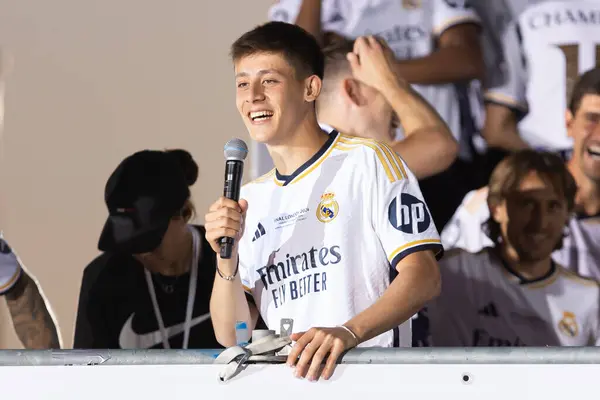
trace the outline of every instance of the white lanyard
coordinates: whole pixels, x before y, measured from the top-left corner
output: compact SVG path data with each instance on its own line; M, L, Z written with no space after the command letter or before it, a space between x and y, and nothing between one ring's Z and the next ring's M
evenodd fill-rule
M196 229L190 227L190 229L192 236L193 255L191 260L189 289L187 302L186 315L184 325L184 329L183 350L188 348L190 330L196 291L197 282L198 266L200 251L199 235ZM170 349L170 345L166 329L162 317L157 300L154 286L150 272L145 268L145 274L148 287L154 310L155 315L157 319L162 338L163 345L165 349Z

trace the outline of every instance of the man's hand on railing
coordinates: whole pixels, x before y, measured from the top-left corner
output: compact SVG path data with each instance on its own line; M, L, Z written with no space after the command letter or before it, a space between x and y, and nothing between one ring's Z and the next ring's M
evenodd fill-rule
M291 339L296 342L288 356L287 363L290 367L295 367L295 376L299 378L307 378L311 381L318 380L320 376L327 380L332 376L338 359L344 352L358 345L358 340L350 331L342 327L336 327L334 328L312 328L306 332L296 333L291 335ZM326 356L327 358L324 368L321 371L321 365Z

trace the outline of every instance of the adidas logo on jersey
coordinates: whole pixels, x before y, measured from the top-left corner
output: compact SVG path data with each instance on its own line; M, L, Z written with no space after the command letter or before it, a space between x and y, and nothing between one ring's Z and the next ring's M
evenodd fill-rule
M266 232L262 224L260 223L258 223L258 225L253 237L252 242L256 241L258 239L266 234Z
M498 317L499 315L497 311L496 307L494 303L489 303L478 311L478 314L483 316L492 317Z

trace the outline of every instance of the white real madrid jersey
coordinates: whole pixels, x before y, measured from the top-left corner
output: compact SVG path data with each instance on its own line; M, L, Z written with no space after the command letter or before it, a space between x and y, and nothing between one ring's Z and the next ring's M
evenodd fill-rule
M485 93L486 100L504 105L513 109L524 116L518 126L522 138L534 148L553 150L570 150L573 142L567 136L565 124L565 112L572 87L580 74L598 65L600 58L600 1L568 0L570 1L546 1L531 4L523 10L507 29L503 38L505 61L505 79L497 84L491 83L491 87Z
M556 264L545 277L535 280L525 280L503 263L492 249L487 248L475 254L460 250L449 251L440 263L443 284L441 295L428 304L428 312L432 346L459 346L463 347L480 346L593 346L599 344L599 318L600 286L596 281L582 278Z
M553 252L552 256L554 260L568 269L582 276L600 280L600 216L589 216L575 215L569 220L562 248ZM479 189L468 193L449 222L442 231L441 237L444 248L448 250L458 248L474 253L480 251L484 248L493 244L482 228L484 224L490 216L487 204L487 194L486 189Z
M436 41L444 31L454 26L465 23L479 23L479 16L462 0L322 0L322 30L333 31L345 36L353 38L364 35L378 35L385 39L398 59L412 59L427 56L436 50ZM481 126L481 94L477 85L459 86L452 84L413 85L414 89L420 93L436 110L447 124L460 145L460 158L470 158L470 147L460 140L461 136L467 140ZM268 11L269 20L274 20L294 23L299 12L302 0L279 0ZM253 142L253 152L257 153L252 160L254 176L258 176L267 172L272 166L264 145ZM398 141L404 137L402 131L398 130Z
M376 302L388 287L395 274L395 267L401 259L416 251L432 250L441 257L442 248L439 237L415 177L402 160L387 146L371 140L348 137L333 131L322 149L290 176L281 176L275 170L242 187L241 197L249 201L244 233L239 245L240 275L243 285L252 296L264 320L270 329L278 329L281 318L292 318L294 330L300 332L317 326L330 327L343 324ZM361 346L411 346L410 321L402 326L365 342Z

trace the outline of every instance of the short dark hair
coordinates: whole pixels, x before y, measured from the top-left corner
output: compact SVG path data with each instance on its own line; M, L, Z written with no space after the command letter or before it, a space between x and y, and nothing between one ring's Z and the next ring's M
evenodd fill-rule
M325 35L323 50L324 58L324 75L322 93L328 91L328 83L333 81L340 76L351 74L351 69L350 64L347 58L347 54L353 52L354 40L339 35L328 31Z
M234 62L241 58L259 53L280 53L294 69L297 79L303 79L314 74L323 79L324 72L324 57L318 42L315 37L299 26L283 22L273 21L259 26L245 33L232 44L230 54Z
M600 67L596 67L582 74L576 82L573 88L569 104L569 109L574 116L579 108L583 97L588 94L600 95Z
M575 198L577 187L575 180L567 168L563 158L551 152L526 149L511 154L505 158L496 166L491 175L488 186L488 205L497 206L511 194L515 192L523 179L531 172L536 172L542 180L549 184L556 192L566 200L568 212L573 212L575 205ZM500 242L501 234L500 226L494 219L491 214L484 227L488 236L497 246ZM557 245L556 249L562 247L562 239Z

